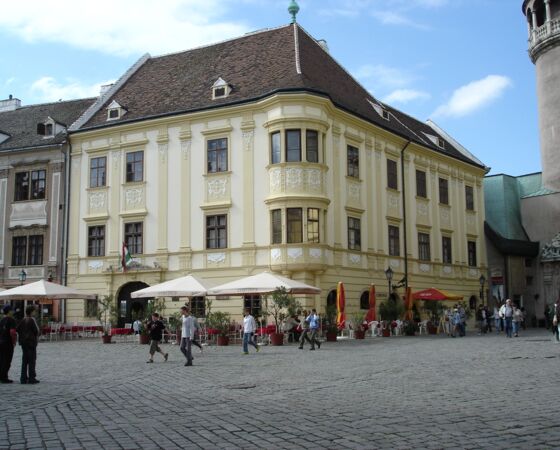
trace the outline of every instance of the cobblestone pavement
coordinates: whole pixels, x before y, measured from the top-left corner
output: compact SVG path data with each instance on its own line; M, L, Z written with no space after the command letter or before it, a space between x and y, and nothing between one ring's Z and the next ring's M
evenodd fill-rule
M296 346L264 347L261 352L242 356L240 345L206 348L203 357L195 351L194 367L185 367L178 346L168 344L163 347L171 356L165 364L157 353L154 364L146 364L148 347L132 343L102 344L97 340L40 343L38 356L38 385L0 385L0 449L82 449L275 448L338 449L352 448L433 449L491 448L496 449L560 448L559 367L560 345L554 344L546 331L534 330L512 339L494 335L452 339L441 336L375 338L324 343L319 351L298 350ZM10 376L17 382L22 352L17 348Z

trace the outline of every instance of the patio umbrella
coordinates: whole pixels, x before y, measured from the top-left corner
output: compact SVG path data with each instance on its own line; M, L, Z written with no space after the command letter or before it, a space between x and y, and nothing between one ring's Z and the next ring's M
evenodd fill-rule
M345 295L344 286L342 282L338 282L337 289L336 306L337 304L337 324L339 329L345 328Z
M210 288L214 286L214 284L202 278L191 275L187 275L136 291L131 294L131 298L169 297L182 297L205 296Z
M45 299L51 300L54 299L95 299L97 295L91 294L87 294L71 288L43 280L40 280L35 282L16 287L0 292L0 300L37 300L41 301Z
M208 290L207 295L223 296L232 295L251 295L249 294L262 295L269 294L280 288L285 288L288 293L297 294L319 294L321 290L315 287L301 282L286 278L270 272L263 272L258 274L246 277L227 283L215 287Z
M450 300L462 300L463 296L455 294L442 290L434 288L429 288L424 290L418 291L411 295L414 300L431 300L435 301Z
M376 299L375 286L376 285L372 284L370 286L368 299L369 301L369 308L367 313L365 319L368 323L376 320Z

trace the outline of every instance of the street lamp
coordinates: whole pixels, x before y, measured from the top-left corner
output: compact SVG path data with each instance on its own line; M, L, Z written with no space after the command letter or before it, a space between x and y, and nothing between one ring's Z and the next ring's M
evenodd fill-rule
M484 287L486 280L486 279L483 274L482 274L479 279L480 287L480 295L481 303L484 304Z
M385 270L385 272L386 278L388 282L388 299L391 293L391 284L393 277L393 271L390 267Z
M25 270L22 269L18 276L20 283L20 285L24 285L23 284L26 280L27 275L25 271Z

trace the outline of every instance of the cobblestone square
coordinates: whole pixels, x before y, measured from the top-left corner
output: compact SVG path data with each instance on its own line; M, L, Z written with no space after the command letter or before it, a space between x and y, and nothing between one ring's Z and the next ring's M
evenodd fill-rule
M177 345L163 345L170 355L166 364L158 353L153 364L146 364L148 347L132 343L101 344L100 339L41 343L38 349L38 385L19 385L21 351L17 347L11 371L12 385L0 385L0 449L168 449L191 448L226 449L244 448L267 449L295 448L318 449L405 449L416 448L439 449L548 449L560 447L559 383L558 378L560 347L551 341L551 334L542 330L527 330L518 338L488 335L453 339L441 336L371 338L324 343L319 351L299 350L292 344L280 347L264 346L261 352L242 356L240 345L206 348L201 356L195 351L194 367L183 367L184 360Z

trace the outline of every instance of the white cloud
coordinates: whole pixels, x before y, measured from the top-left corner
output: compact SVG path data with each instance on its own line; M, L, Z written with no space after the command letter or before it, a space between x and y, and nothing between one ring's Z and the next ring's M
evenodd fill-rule
M373 84L380 88L388 88L392 89L406 86L412 82L415 77L408 73L400 69L380 64L375 65L371 64L366 64L357 69L354 74L359 79L364 80L370 84Z
M512 85L512 81L507 77L499 75L489 75L483 79L471 82L455 90L447 103L439 106L433 114L434 117L462 117L473 113L487 106L503 95L504 91Z
M383 24L388 25L392 25L407 26L416 28L421 29L429 29L429 27L420 23L414 21L410 19L403 14L395 11L375 11L371 14L376 18Z
M392 92L387 96L382 101L389 104L394 104L399 103L404 104L408 103L412 101L421 100L426 100L431 98L430 94L425 92L411 89L399 89Z
M36 2L28 0L3 2L0 17L0 29L17 36L29 42L42 42L61 43L84 49L95 50L106 53L125 56L149 52L157 54L181 50L241 35L249 30L242 24L224 21L222 15L226 13L230 0L167 0L163 3L150 0L101 0L77 3L73 0L52 0L47 8L38 8Z
M32 83L31 88L32 93L35 95L39 102L48 102L78 98L95 97L99 95L101 86L107 84L113 83L115 81L108 81L100 83L96 83L91 85L86 85L74 80L67 80L66 84L61 84L51 77L43 77Z

